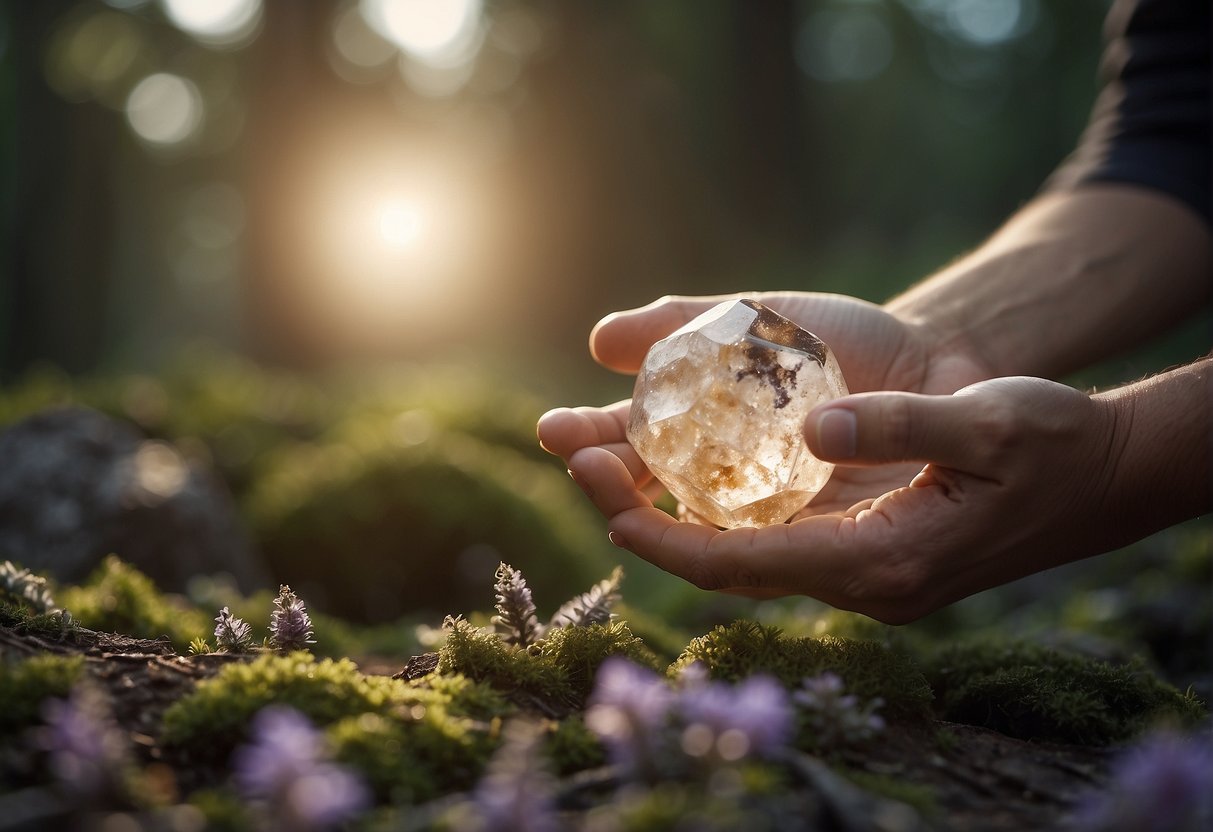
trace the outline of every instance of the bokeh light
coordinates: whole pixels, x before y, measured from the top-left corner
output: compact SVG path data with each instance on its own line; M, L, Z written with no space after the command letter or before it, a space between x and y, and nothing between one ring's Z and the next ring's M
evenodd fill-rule
M140 27L134 18L115 12L104 11L84 16L67 17L57 28L48 46L45 62L46 81L59 95L70 101L99 100L110 106L121 107L129 88L129 77L137 65L145 45Z
M423 230L423 218L418 208L410 202L397 198L384 200L378 207L377 224L381 241L391 250L405 250L415 243Z
M196 86L182 77L168 73L155 73L145 78L137 84L128 97L125 110L128 123L139 138L154 146L170 146L180 144L194 135L203 122L203 102Z
M262 9L261 0L161 0L166 15L173 24L190 35L201 43L216 46L230 46L243 45L254 36L261 19Z
M862 6L844 9L827 8L812 14L805 22L798 38L796 56L798 64L813 79L829 82L857 82L876 77L888 67L893 57L893 40L888 24L879 10Z
M409 55L432 64L446 65L465 62L474 50L480 26L482 10L481 0L363 0L361 8L368 23L383 36Z

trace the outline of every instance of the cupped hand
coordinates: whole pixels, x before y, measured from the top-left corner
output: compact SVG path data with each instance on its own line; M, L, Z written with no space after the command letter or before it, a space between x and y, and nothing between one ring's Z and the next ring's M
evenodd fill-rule
M754 293L743 296L758 300L822 338L831 347L851 391L894 390L929 393L949 393L990 375L979 361L958 349L939 346L930 331L898 319L877 305L846 296L817 293ZM719 302L743 295L703 297L667 297L641 308L613 314L603 319L590 334L590 349L595 358L606 367L624 373L636 373L651 345ZM638 489L652 496L661 490L626 440L625 432L630 402L625 400L604 408L561 408L544 415L537 428L542 446L568 461L574 452L587 447L601 447L618 456L633 475ZM920 466L893 464L876 467L838 467L824 489L800 516L844 511L852 505L908 483Z
M806 442L818 457L861 467L911 461L921 469L912 481L836 513L811 515L784 525L726 530L678 521L651 505L648 476L629 449L616 446L626 408L565 412L559 419L581 446L567 457L570 471L607 520L613 542L702 588L766 596L801 593L891 623L905 623L967 595L1096 551L1090 530L1105 522L1103 495L1115 463L1114 416L1110 406L1068 387L1041 379L1017 377L984 381L947 396L886 392L852 395L818 407L806 422Z

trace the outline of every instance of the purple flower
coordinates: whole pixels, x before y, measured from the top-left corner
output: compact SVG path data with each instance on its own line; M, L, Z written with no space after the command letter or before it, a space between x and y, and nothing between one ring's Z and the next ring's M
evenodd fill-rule
M274 600L275 610L271 613L270 640L274 647L284 651L305 649L306 645L314 643L312 625L304 603L291 590L286 584L280 586L279 596Z
M1105 791L1091 796L1075 815L1075 828L1088 832L1126 832L1130 830L1149 829L1158 832L1193 832L1213 828L1213 743L1208 735L1186 738L1167 732L1160 732L1122 754L1112 765L1110 781Z
M682 748L691 757L706 758L713 757L725 762L734 762L752 754L768 755L784 747L792 731L792 712L786 691L775 679L765 676L753 676L734 686L721 682L693 683L683 691L679 705L680 715L685 726L682 736Z
M538 753L538 734L534 726L518 721L507 723L503 745L496 752L474 793L474 810L480 821L480 829L484 832L558 832L563 828L555 812L554 797L555 780L543 765Z
M215 618L216 626L214 632L217 646L233 652L244 652L249 648L251 641L251 629L250 625L230 613L229 608L225 606L220 611L219 615Z
M327 828L356 816L370 804L370 795L362 781L348 769L328 761L322 736L302 713L286 706L271 706L261 710L252 722L253 741L237 749L233 757L236 787L248 798L263 804L282 829L310 830Z
M803 719L811 731L811 742L821 749L835 749L867 741L885 728L885 721L874 712L883 704L883 700L875 698L862 706L855 695L846 693L843 681L837 674L827 671L815 677L806 677L802 682L801 688L792 694L792 699L800 709Z
M660 675L620 657L611 657L601 665L595 678L595 688L588 701L585 724L600 737L612 762L627 772L650 778L656 775L668 741L668 727L675 694Z
M38 737L38 744L49 753L50 768L63 788L81 798L90 799L121 790L121 776L128 762L126 738L113 720L101 690L86 684L74 687L68 699L50 699L43 705L43 717L46 725Z

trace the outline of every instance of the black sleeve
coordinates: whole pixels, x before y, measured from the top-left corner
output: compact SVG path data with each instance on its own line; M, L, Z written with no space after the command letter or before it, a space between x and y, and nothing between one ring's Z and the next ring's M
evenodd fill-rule
M1133 183L1165 192L1188 205L1208 222L1213 223L1210 203L1213 186L1210 79L1211 0L1117 0L1108 15L1105 47L1100 70L1103 85L1078 148L1046 183L1046 190L1068 189L1089 182Z

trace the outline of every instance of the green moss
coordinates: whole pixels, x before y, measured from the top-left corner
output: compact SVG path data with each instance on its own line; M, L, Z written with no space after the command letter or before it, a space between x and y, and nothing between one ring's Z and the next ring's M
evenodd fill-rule
M210 832L252 832L255 828L254 819L250 813L246 803L230 792L214 789L204 789L193 792L189 797L188 803L200 811L205 821L204 828Z
M27 606L0 602L0 627L8 628L20 633L27 633L53 640L59 640L71 635L78 628L78 622L69 614L65 619L63 611L58 610L50 613L35 613Z
M600 665L610 656L618 655L655 670L660 666L657 658L641 639L633 635L627 625L621 621L614 621L608 624L563 627L550 630L538 646L542 660L550 662L562 670L573 695L582 703L591 691L595 675Z
M597 735L587 728L581 716L574 715L553 724L543 738L543 753L549 763L551 770L559 776L566 776L576 772L601 766L606 762L605 751Z
M58 591L60 605L69 611L82 626L92 629L151 639L167 635L179 652L185 652L194 637L210 634L214 627L207 615L183 602L159 592L149 578L114 555L109 555L80 587L64 587Z
M279 454L250 497L246 510L262 550L278 574L289 575L292 585L313 593L317 608L362 621L384 621L421 610L438 613L475 607L484 600L485 579L468 564L483 556L487 576L500 559L522 568L538 597L563 597L579 590L607 566L605 547L576 491L558 470L524 458L512 451L454 433L442 433L419 445L403 445L392 436L301 446Z
M935 792L928 786L909 782L904 779L860 770L843 770L839 773L864 790L874 795L905 804L916 810L922 816L930 817L937 814L939 809Z
M1025 643L976 643L943 650L927 664L926 672L936 692L939 715L946 720L987 727L1015 737L1094 745L1103 745L1128 739L1153 724L1168 720L1188 727L1207 715L1202 703L1156 678L1140 661L1118 665Z
M52 697L66 697L83 672L84 660L81 656L65 656L44 654L17 661L0 661L0 702L4 703L0 711L0 738L9 737L38 722L43 701Z
M626 621L633 633L644 640L647 645L662 659L668 663L680 654L691 637L690 633L671 625L666 617L654 615L647 610L636 607L624 602L618 602L614 608L619 620Z
M448 619L448 636L439 653L438 673L442 674L459 673L477 681L486 682L494 688L507 693L522 692L536 696L545 702L555 702L567 707L572 702L572 692L566 671L550 661L545 661L539 654L511 647L494 633L477 628L465 619Z
M672 674L697 661L703 663L712 678L735 682L756 673L769 673L789 687L796 687L805 677L831 670L842 678L848 691L865 701L879 696L885 701L880 713L887 718L916 720L928 716L932 689L910 659L875 642L832 637L796 638L785 636L779 628L764 626L751 621L739 620L727 626L719 626L706 635L694 639L670 668Z

